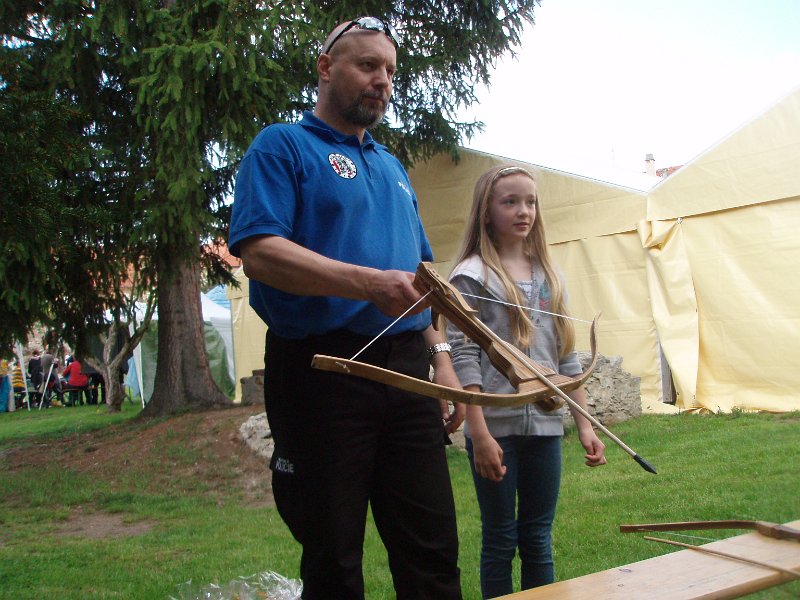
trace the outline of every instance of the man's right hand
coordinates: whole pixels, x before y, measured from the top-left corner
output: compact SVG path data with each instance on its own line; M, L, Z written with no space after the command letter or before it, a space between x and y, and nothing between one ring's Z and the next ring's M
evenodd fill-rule
M414 273L395 270L388 270L384 271L376 270L371 273L368 285L368 300L376 306L382 312L388 316L397 317L404 313L409 307L420 300L421 294L414 288L413 283L415 277ZM421 312L427 308L428 302L421 302L407 314L412 315Z

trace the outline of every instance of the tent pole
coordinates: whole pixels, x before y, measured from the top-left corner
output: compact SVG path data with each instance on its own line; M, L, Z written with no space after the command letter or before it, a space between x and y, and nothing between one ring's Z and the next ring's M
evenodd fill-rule
M49 369L48 374L44 382L44 385L42 393L42 397L40 400L38 410L41 410L44 400L45 394L47 393L47 389L55 363L55 356L54 360Z

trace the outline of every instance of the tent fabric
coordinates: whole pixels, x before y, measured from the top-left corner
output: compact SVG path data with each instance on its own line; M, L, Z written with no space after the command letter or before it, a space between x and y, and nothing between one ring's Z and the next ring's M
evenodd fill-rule
M227 363L225 342L220 332L209 322L204 322L204 335L210 370L213 379L223 393L228 397L232 397L234 393L234 384ZM153 393L157 360L158 344L158 322L154 320L149 327L140 344L140 364L142 368L136 370L140 374L142 397L145 404L149 401Z
M794 386L793 354L800 341L800 304L796 303L800 286L792 272L800 260L800 242L797 237L800 213L800 87L661 183L648 193L648 224L641 224L640 232L664 228L680 232L667 242L667 252L673 253L673 260L650 265L664 285L651 287L654 318L679 391L680 408L708 412L728 412L735 409L784 412L800 409ZM652 261L654 248L647 248Z
M227 295L227 287L221 284L204 293L208 298L226 309L230 311L230 301Z
M458 164L443 154L415 166L409 173L419 200L420 212L442 275L449 273L464 231L475 181L490 166L509 162L527 167L536 176L541 208L553 257L565 275L570 297L570 314L586 320L601 312L597 343L602 354L623 357L622 367L641 379L642 406L645 411L727 412L736 409L784 412L800 409L800 399L794 391L794 351L800 342L800 283L793 273L800 257L800 101L800 87L667 178L643 191L462 148ZM233 310L237 379L263 367L263 324L247 305L247 278L239 272L240 290L229 290ZM674 408L663 402L669 376L677 392ZM588 325L577 326L578 349L588 349Z
M616 234L551 246L551 255L565 275L569 296L569 313L576 318L589 319L600 313L597 332L599 352L605 356L623 356L622 368L639 377L644 410L652 404L659 409L661 384L659 347L650 307L645 263L631 258L641 255L641 245L635 231ZM576 348L585 351L589 349L588 326L576 322Z
M229 397L234 397L235 388L234 381L234 354L233 331L231 312L213 301L201 292L201 303L204 322L204 334L206 350L212 377L223 393ZM152 395L157 361L158 319L158 313L156 312L151 323L138 346L133 351L133 367L129 371L128 378L136 377L133 387L138 388L143 404L147 403Z
M231 302L231 313L235 342L234 348L235 354L235 401L241 401L242 393L241 378L252 376L254 370L264 370L264 351L267 326L249 305L249 283L241 267L233 274L240 287L228 287L228 296Z
M658 336L660 345L673 374L673 379L684 408L695 407L699 348L698 308L682 226L682 220L670 221L640 221L639 232L642 247L646 250L645 259L650 304L657 332L664 334Z
M515 164L526 168L534 175L546 220L548 241L552 244L636 230L637 222L646 217L646 192L610 184L549 168L461 148L459 165L454 165L448 155L440 154L426 162L415 166L410 173L419 201L420 214L438 261L449 263L458 251L472 199L473 187L479 176L494 165L505 163ZM653 177L650 185L655 185L660 179Z
M231 313L230 309L226 309L203 293L201 293L201 307L204 321L211 324L222 340L224 344L220 347L224 354L228 372L231 377L234 372L234 350Z
M734 408L783 412L800 409L796 385L796 354L800 340L800 283L795 275L796 266L800 263L800 241L797 236L800 226L800 197L754 205L719 213L684 219L683 225L698 302L700 337L697 388L697 405L707 410L727 412Z
M648 219L666 220L721 211L799 196L798 183L798 157L800 153L800 139L798 135L800 112L800 86L780 101L762 113L652 189L648 197Z

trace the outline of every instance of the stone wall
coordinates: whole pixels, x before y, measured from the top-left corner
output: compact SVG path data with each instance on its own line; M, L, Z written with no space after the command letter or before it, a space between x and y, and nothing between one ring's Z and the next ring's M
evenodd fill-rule
M586 393L587 402L590 413L605 425L616 423L641 415L640 378L634 376L621 368L623 357L615 356L609 357L598 355L597 365L584 386ZM591 359L591 354L586 352L579 352L578 356L583 369L587 368ZM567 415L570 424L574 423L571 417Z

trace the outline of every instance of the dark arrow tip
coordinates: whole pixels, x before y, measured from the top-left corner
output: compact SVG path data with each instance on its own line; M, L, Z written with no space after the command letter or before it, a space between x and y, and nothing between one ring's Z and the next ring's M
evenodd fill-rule
M657 474L656 468L645 459L637 454L633 456L633 457L636 462L645 470L653 474Z

